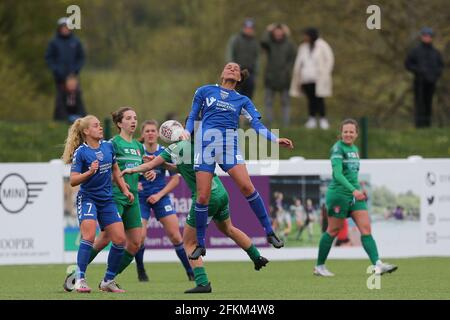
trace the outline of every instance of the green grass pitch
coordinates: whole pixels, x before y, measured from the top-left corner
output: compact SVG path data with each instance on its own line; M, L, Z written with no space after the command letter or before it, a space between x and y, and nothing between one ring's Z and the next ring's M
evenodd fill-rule
M64 292L62 285L67 265L0 266L1 280L0 299L106 299L110 300L121 299L162 299L169 300L192 299L274 299L346 299L450 299L450 258L411 258L409 259L388 259L390 263L398 264L399 268L395 273L381 276L381 289L368 290L366 283L369 275L365 273L369 263L365 260L330 260L327 264L328 268L337 275L333 278L321 278L312 275L314 260L290 261L272 261L259 272L254 271L252 262L206 262L206 267L213 290L212 294L186 295L183 291L194 286L194 282L188 282L180 263L147 263L146 266L150 279L149 283L139 283L136 276L135 264L131 265L116 281L128 292L124 294L100 293L97 288L105 269L105 264L95 264L88 267L87 280L94 292L88 294L70 293Z

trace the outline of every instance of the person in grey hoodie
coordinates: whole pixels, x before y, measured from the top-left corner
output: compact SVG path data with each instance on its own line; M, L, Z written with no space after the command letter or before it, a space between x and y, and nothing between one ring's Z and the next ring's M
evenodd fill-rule
M241 69L247 69L249 72L249 77L245 80L237 91L251 99L252 99L254 93L256 77L257 75L258 69L259 49L260 51L259 42L255 36L255 21L251 18L246 18L239 33L232 36L228 42L226 58L226 63L231 62L237 62L241 67Z

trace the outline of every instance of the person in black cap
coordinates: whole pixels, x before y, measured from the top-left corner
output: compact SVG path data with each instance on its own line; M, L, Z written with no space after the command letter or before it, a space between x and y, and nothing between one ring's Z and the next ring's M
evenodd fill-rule
M256 76L258 69L259 47L259 42L255 37L255 21L251 18L246 18L242 26L240 33L232 36L228 42L226 58L226 62L237 62L241 67L241 69L247 69L249 72L249 76L242 84L238 90L238 92L252 99L254 93Z
M54 114L53 116L54 120L68 120L67 114L68 113L63 104L64 99L63 96L66 89L66 82L69 75L78 75L84 63L85 59L84 51L80 41L67 26L68 19L64 17L59 19L57 25L58 25L56 34L49 43L45 56L46 63L52 72L55 81L57 93Z
M431 127L432 107L432 101L436 83L441 75L444 66L442 58L440 53L432 44L434 33L432 29L428 27L421 28L420 37L421 43L409 52L405 61L405 65L406 69L414 74L415 113L415 124L416 128Z

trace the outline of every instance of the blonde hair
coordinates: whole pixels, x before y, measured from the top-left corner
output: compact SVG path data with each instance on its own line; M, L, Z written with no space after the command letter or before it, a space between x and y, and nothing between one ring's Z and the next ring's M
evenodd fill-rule
M147 125L154 125L158 131L159 125L159 124L157 120L151 119L150 120L146 120L142 123L141 128L141 132L140 130L141 135L139 139L137 140L141 143L144 143L143 133L144 129Z
M78 118L71 126L68 130L68 134L65 142L65 146L62 158L63 162L69 165L72 161L74 152L85 140L85 136L83 130L88 128L92 120L96 120L96 117L92 115L88 115L82 118Z

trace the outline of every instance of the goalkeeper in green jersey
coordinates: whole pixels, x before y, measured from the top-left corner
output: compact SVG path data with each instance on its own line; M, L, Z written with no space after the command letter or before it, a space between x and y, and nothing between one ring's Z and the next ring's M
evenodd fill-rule
M354 143L358 136L358 123L352 119L347 119L342 122L340 128L342 138L331 147L332 179L326 194L326 202L328 217L328 228L323 234L320 240L317 263L314 269L314 274L320 276L335 276L324 265L334 239L343 225L346 218L351 217L355 222L361 234L361 242L374 268L374 273L379 274L390 273L396 270L397 266L384 263L379 259L376 243L371 234L371 226L366 202L367 196L361 189L358 179L358 174L360 166L358 148Z
M214 176L211 188L211 196L208 209L208 222L213 220L220 231L229 237L240 247L244 249L254 263L255 270L259 270L269 262L266 258L262 257L247 235L232 224L229 212L229 201L228 194L219 177ZM136 167L123 170L121 174L133 174L139 172L145 172L168 162L172 162L176 165L176 169L184 179L192 193L193 203L195 203L196 197L196 178L193 166L194 160L194 147L190 140L182 140L171 145L167 148L158 156L151 161ZM208 293L212 291L201 257L197 260L189 260L194 272L195 277L196 287L185 291L185 293ZM194 209L192 206L187 217L183 235L183 241L186 252L191 252L197 247L196 226Z

